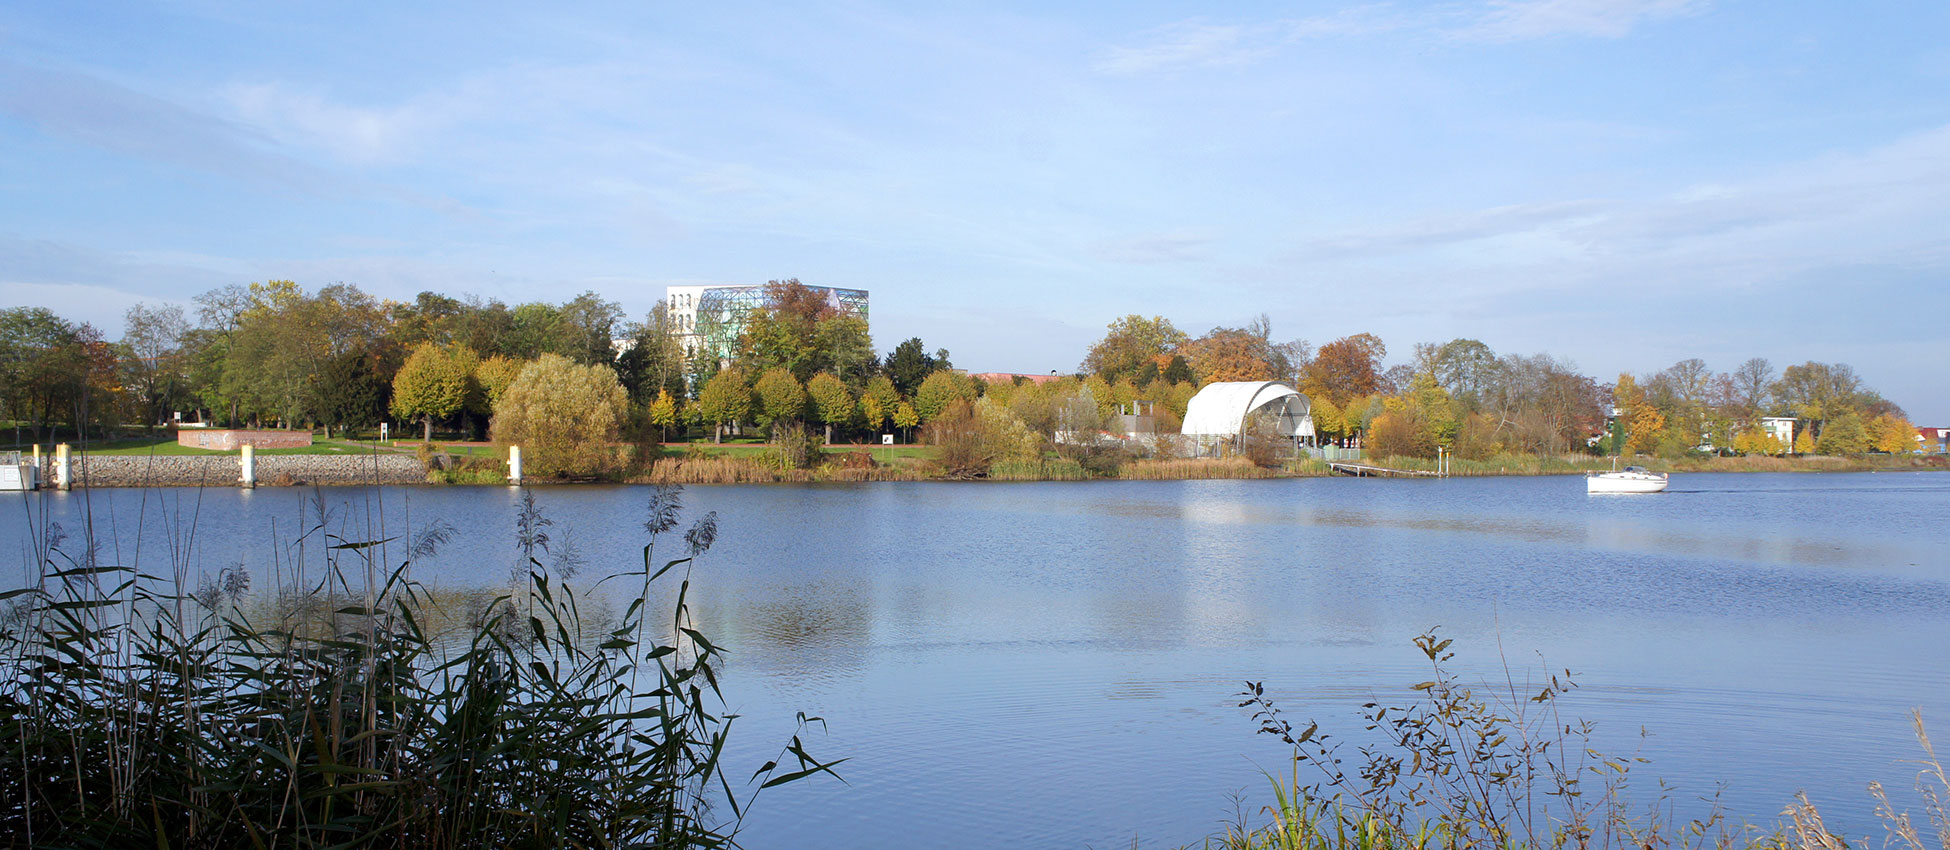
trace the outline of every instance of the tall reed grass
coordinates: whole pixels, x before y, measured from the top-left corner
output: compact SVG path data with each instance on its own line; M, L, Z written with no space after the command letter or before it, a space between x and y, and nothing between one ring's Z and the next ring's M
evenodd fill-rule
M109 848L686 848L730 845L759 790L824 772L838 763L815 760L797 736L747 780L723 763L732 718L724 711L718 671L724 651L694 626L687 601L693 568L718 535L714 513L681 528L679 488L659 488L649 501L641 566L605 578L627 588L628 606L612 623L585 618L577 595L536 558L533 522L520 585L485 601L458 636L429 630L430 591L412 578L412 564L445 539L436 524L404 543L410 555L389 568L380 558L393 540L350 535L332 525L320 498L316 517L287 548L271 605L240 603L252 590L248 573L234 568L191 590L180 560L168 578L103 560L92 542L68 547L58 532L36 535L34 585L7 593L0 634L0 825L9 846ZM652 613L653 589L671 584L674 602L664 617Z
M1828 828L1815 804L1800 795L1782 811L1783 824L1769 830L1729 819L1712 798L1698 818L1678 820L1662 790L1652 805L1634 806L1629 782L1643 759L1605 755L1592 747L1592 724L1565 716L1558 703L1577 685L1569 670L1522 680L1506 668L1503 683L1478 689L1466 685L1449 669L1451 642L1431 632L1414 639L1429 666L1431 679L1412 685L1419 697L1405 705L1365 704L1362 724L1381 739L1350 750L1316 721L1290 723L1260 683L1247 682L1239 706L1251 710L1261 733L1275 736L1293 749L1286 775L1267 775L1271 795L1260 826L1244 815L1202 846L1230 850L1764 850L1842 850L1870 844L1868 838L1849 841ZM1917 711L1911 718L1923 754L1915 784L1923 808L1919 816L1899 810L1879 783L1868 788L1887 835L1883 846L1903 850L1950 850L1950 780Z
M1124 465L1118 477L1135 480L1238 479L1253 479L1279 477L1280 470L1261 467L1244 457L1220 458L1175 458L1134 460Z

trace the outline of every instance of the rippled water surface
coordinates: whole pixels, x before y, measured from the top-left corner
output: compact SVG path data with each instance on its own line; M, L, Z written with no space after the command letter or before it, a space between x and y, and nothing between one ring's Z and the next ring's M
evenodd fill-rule
M1261 680L1291 713L1358 741L1360 703L1403 699L1425 672L1408 640L1433 625L1456 640L1457 662L1472 682L1570 667L1584 684L1564 707L1598 723L1601 747L1650 759L1637 783L1648 802L1663 778L1682 813L1716 790L1735 815L1765 823L1803 788L1847 831L1875 835L1867 781L1907 787L1914 751L1905 715L1915 705L1950 731L1950 474L1676 475L1673 492L1647 497L1587 497L1578 478L833 485L691 488L690 512L718 511L722 536L695 575L703 627L733 650L727 694L740 712L736 754L746 771L776 754L797 710L827 717L830 733L808 738L817 754L848 757L842 783L810 782L765 792L743 838L750 847L1115 847L1193 844L1231 816L1237 791L1252 810L1267 802L1262 769L1284 770L1283 753L1235 704L1242 681ZM304 526L312 490L121 490L11 498L0 545L26 562L27 529L44 515L76 531L88 509L107 556L167 574L173 562L209 570L240 562L261 573L296 550L272 544ZM436 585L467 587L503 581L513 560L514 493L500 488L327 489L321 496L348 537L398 535L439 516L460 532L417 576ZM541 505L596 569L640 562L645 487L537 489Z

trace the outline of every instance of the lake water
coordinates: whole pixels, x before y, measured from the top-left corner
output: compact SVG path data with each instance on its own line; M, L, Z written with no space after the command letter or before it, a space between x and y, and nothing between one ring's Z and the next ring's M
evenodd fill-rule
M1456 666L1471 683L1568 667L1584 685L1562 703L1566 713L1596 721L1601 749L1651 760L1635 770L1639 799L1650 802L1663 778L1681 815L1704 813L1696 799L1717 792L1733 816L1768 824L1798 789L1821 803L1832 827L1879 838L1866 783L1908 788L1915 771L1907 711L1920 706L1945 740L1950 733L1950 474L1683 475L1661 496L1587 497L1577 477L1401 481L1380 479L701 487L685 492L691 516L717 510L722 533L695 573L702 628L732 650L726 690L737 711L734 772L775 756L798 710L828 718L829 732L807 737L815 754L847 757L842 783L819 779L765 792L742 839L751 847L1170 847L1197 842L1233 815L1235 793L1254 811L1270 800L1262 770L1285 771L1284 750L1235 705L1243 681L1262 681L1292 717L1359 741L1361 702L1407 700L1427 669L1409 640L1434 625L1455 641ZM265 541L302 527L314 491L210 489L8 495L16 517L0 524L0 548L26 562L26 528L43 515L75 531L87 506L107 557L168 573L172 548L205 570L240 562L259 572L292 553ZM504 580L513 559L515 492L497 487L323 490L337 523L405 531L440 516L461 532L416 575L437 586L481 586ZM647 487L538 488L557 539L571 536L594 570L639 563Z

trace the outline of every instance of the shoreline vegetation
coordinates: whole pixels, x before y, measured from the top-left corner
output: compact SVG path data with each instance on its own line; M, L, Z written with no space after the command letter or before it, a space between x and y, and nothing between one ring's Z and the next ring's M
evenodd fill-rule
M422 292L412 303L385 301L345 283L310 291L289 279L222 287L198 297L195 321L180 306L132 306L120 342L38 307L0 309L0 421L16 448L61 442L119 453L117 435L167 436L174 425L322 432L323 440L300 451L329 457L396 449L418 455L434 483L504 483L505 448L519 445L527 480L722 483L951 479L1023 480L1265 478L1330 474L1324 464L1294 458L1297 434L1330 445L1356 447L1369 465L1429 472L1441 456L1455 475L1565 474L1607 467L1614 456L1665 471L1840 470L1935 467L1896 458L1945 451L1941 428L1920 428L1846 364L1810 361L1780 368L1758 356L1720 373L1697 358L1604 381L1553 355L1500 352L1473 338L1395 348L1370 333L1353 333L1322 344L1276 339L1267 316L1193 336L1161 316L1128 315L1110 322L1073 369L972 373L914 337L881 354L870 335L864 302L835 301L834 292L786 278L751 288L737 307L657 304L638 322L593 291L563 303L508 304ZM1274 383L1293 389L1276 413L1269 404L1213 419L1207 406L1229 386ZM346 438L387 433L401 439L386 449ZM198 456L196 448L149 446L149 454Z
M874 482L878 481L1007 482L1115 480L1230 480L1334 477L1328 462L1314 458L1256 459L1241 455L1201 458L1116 457L1096 463L1051 452L1038 459L991 458L983 469L956 469L944 461L942 447L925 445L811 447L803 459L781 458L777 444L762 442L612 445L616 459L599 475L528 476L527 484L551 485L579 483L677 485ZM506 449L485 443L430 443L400 440L390 445L339 439L300 449L264 450L258 456L337 456L351 461L375 454L416 458L426 469L425 483L437 485L507 486ZM1950 471L1950 457L1935 455L1868 455L1639 457L1615 459L1661 472L1686 473L1792 472L1796 473ZM1481 459L1450 458L1446 467L1449 477L1483 477L1575 475L1612 469L1614 458L1586 454L1550 455L1504 454ZM204 459L216 466L235 462L236 451L177 450L176 443L137 439L77 451L76 457ZM1428 458L1393 456L1359 461L1365 465L1412 472L1437 472L1437 462ZM214 485L234 479L234 470L215 469L204 479ZM259 486L309 485L322 482L269 478ZM174 486L112 481L95 486ZM43 452L43 465L51 463L51 452Z
M724 650L705 635L687 600L695 569L719 536L715 512L684 523L680 488L658 488L647 500L641 564L609 565L623 610L583 604L569 582L584 566L572 543L549 540L552 523L528 492L513 517L518 539L506 584L461 597L421 584L412 569L457 533L441 519L419 527L406 540L378 539L371 515L316 496L298 537L270 541L279 552L266 576L237 563L211 576L174 547L163 563L105 563L84 522L75 537L44 518L33 530L29 585L0 595L0 822L5 846L227 848L732 847L749 811L765 789L823 775L845 760L814 759L800 737L821 719L800 714L797 733L756 770L725 757L734 715L719 688Z
M1874 846L1869 836L1850 838L1830 829L1818 805L1804 792L1785 802L1772 826L1761 826L1723 809L1716 793L1682 809L1662 781L1649 798L1635 782L1647 759L1601 752L1593 747L1595 726L1560 705L1580 687L1572 670L1512 670L1508 660L1482 684L1470 685L1453 669L1452 642L1432 629L1412 641L1425 660L1428 679L1408 686L1409 697L1379 699L1361 707L1359 721L1368 734L1350 739L1317 719L1291 721L1261 682L1245 682L1237 704L1259 728L1291 748L1284 775L1267 771L1269 803L1253 813L1241 802L1232 822L1197 846L1205 850L1846 850ZM1950 775L1930 740L1921 708L1909 714L1919 752L1905 763L1913 769L1911 788L1886 789L1879 781L1870 781L1863 798L1884 833L1881 846L1894 850L1950 850Z

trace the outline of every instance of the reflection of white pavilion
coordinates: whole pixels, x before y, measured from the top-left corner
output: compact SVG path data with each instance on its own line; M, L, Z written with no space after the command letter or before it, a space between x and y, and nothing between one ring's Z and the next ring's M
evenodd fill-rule
M1200 455L1218 452L1221 446L1230 445L1236 450L1255 416L1270 416L1273 433L1281 436L1296 439L1315 435L1308 398L1287 384L1269 381L1214 382L1199 390L1189 401L1181 430L1184 435L1192 438Z

